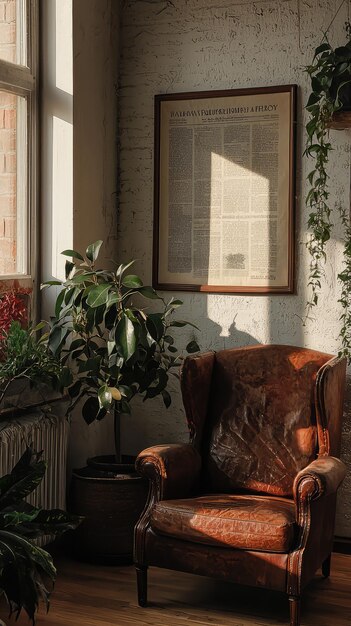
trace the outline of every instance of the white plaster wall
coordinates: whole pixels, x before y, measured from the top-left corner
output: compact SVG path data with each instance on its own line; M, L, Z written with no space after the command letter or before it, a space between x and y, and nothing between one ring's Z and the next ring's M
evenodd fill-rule
M119 107L120 179L118 240L119 256L123 259L136 258L141 260L139 270L145 280L151 282L153 206L153 148L154 134L153 99L155 94L186 91L253 87L294 83L298 84L298 124L296 264L297 294L289 296L268 296L181 294L184 304L181 316L194 322L201 328L199 339L202 349L217 349L257 342L291 343L337 354L340 345L338 339L340 310L338 303L340 288L336 281L336 274L341 265L342 245L338 239L340 228L328 246L328 253L331 263L326 272L326 281L314 319L303 326L309 258L305 248L307 211L303 204L306 193L305 177L311 167L301 156L303 149L303 127L306 116L303 109L308 93L308 81L301 68L310 62L313 49L317 46L340 4L339 0L267 0L260 1L195 0L124 0L122 14ZM136 454L142 447L158 442L186 440L187 436L178 383L173 381L173 405L167 412L159 400L135 404L132 417L125 418L123 430L123 452ZM331 205L338 200L349 204L349 131L332 132L335 149L331 161ZM337 531L341 535L351 535L351 511L347 496L351 489L349 481L344 490ZM330 40L338 46L343 43L343 25L347 17L347 8L342 8L330 31ZM351 466L350 444L351 440L349 417L344 436L344 456ZM186 330L181 337L183 346L192 334Z
M41 279L63 278L64 270L60 254L63 249L72 248L84 252L87 245L101 238L104 242L101 257L105 266L110 264L109 259L117 256L116 198L117 194L117 98L119 39L119 2L112 0L45 0L41 5L43 38L42 47L42 164L43 168L42 187L42 258ZM113 438L112 419L87 427L78 408L71 419L69 467L84 465L87 457L112 451L110 443ZM42 317L48 319L52 313L56 295L55 288L42 292ZM58 131L55 135L55 120L58 121Z
M73 0L73 210L73 248L83 252L89 244L99 239L105 241L99 257L104 267L112 267L110 259L117 256L117 229L116 225L117 189L117 97L119 38L119 3L114 0ZM111 441L113 441L113 426L112 418L86 426L78 406L72 417L70 443L69 465L76 467L84 465L88 457L111 452Z

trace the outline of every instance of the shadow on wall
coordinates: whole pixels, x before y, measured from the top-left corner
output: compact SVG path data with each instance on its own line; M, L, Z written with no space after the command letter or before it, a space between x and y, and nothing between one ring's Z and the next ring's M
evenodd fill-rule
M199 327L200 331L197 336L201 351L213 350L217 351L219 350L233 348L261 343L261 341L249 333L239 328L236 320L239 314L236 314L227 331L223 326L206 316L207 308L205 305L204 316L202 316L197 305L195 309L196 315L193 322Z
M181 312L181 317L195 323L200 330L194 332L192 337L188 329L179 342L184 345L192 338L197 339L202 351L227 349L260 343L269 343L294 345L303 347L305 343L303 320L305 303L303 297L293 296L274 296L270 297L254 296L244 298L233 294L213 294L195 293L190 295L180 293L179 297L185 302ZM167 298L169 294L162 294Z
M244 331L237 328L236 321L236 315L229 329L229 334L225 341L226 347L236 347L248 345L252 345L260 343L257 339L248 333Z

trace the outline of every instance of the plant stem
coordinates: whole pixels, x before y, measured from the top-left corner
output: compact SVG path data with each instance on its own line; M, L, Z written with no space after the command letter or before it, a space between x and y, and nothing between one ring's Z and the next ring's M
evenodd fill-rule
M120 413L117 408L115 403L114 412L114 437L115 453L115 457L116 463L121 463L121 456L120 435Z
M30 371L30 367L27 367L26 369L21 372L17 375L12 376L6 383L4 388L1 389L0 394L0 405L3 400L9 387L14 381L23 377L24 378L28 378L30 381L30 377L26 375L28 374L26 373Z
M328 27L324 33L324 39L325 37L326 36L335 20L346 0L342 0L339 6L330 23Z

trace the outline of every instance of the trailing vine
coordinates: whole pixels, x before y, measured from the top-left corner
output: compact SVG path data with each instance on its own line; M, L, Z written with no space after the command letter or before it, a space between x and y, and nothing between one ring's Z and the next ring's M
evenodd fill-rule
M310 235L306 246L311 256L309 282L311 294L307 304L308 309L307 318L313 306L317 305L319 292L321 288L321 280L324 274L324 263L326 259L325 246L331 235L332 224L330 219L331 211L328 202L329 193L328 188L328 175L326 171L326 165L329 159L329 154L332 147L330 142L326 141L327 133L327 114L325 110L317 112L314 104L306 106L311 112L311 120L307 123L308 144L304 153L308 156L313 156L315 160L315 167L308 175L308 180L311 187L306 198L306 203L310 211L308 221L308 226L310 230Z
M331 236L333 225L331 217L332 213L329 201L329 177L327 170L330 154L333 148L329 138L329 127L335 113L343 108L346 100L349 96L347 92L351 83L351 23L345 22L345 29L348 42L344 45L333 50L325 33L323 42L316 48L312 64L304 68L311 80L312 91L307 102L306 108L310 115L306 125L307 139L304 155L314 158L314 165L307 178L310 188L306 198L306 204L309 210L308 226L310 230L308 240L306 245L311 257L308 283L310 294L307 303L306 319L310 318L312 308L317 305L325 270L326 254L326 246ZM346 210L339 207L345 237L344 260L344 269L337 275L342 284L342 294L340 299L343 309L341 317L342 327L340 333L342 344L341 354L346 355L351 360L351 238L350 218Z
M343 255L344 261L344 270L338 274L338 278L341 282L342 286L341 296L339 300L342 306L343 311L340 317L342 326L340 331L340 335L342 342L342 349L339 354L342 356L346 356L350 362L351 348L351 230L350 213L343 207L339 207L340 214L342 223L344 227L345 239Z

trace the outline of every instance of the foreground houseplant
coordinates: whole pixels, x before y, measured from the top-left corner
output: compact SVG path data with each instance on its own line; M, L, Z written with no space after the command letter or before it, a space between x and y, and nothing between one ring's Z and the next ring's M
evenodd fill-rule
M29 447L9 474L0 478L0 595L4 595L10 609L10 614L15 613L17 618L23 609L34 623L35 612L38 608L40 599L42 599L48 610L50 594L46 583L53 583L56 577L56 570L50 554L35 544L34 539L43 536L57 536L70 529L76 528L82 519L57 509L53 510L43 510L29 504L25 499L40 485L46 470L46 463L41 457L41 453L36 453Z
M351 26L348 21L345 26L347 40L345 45L334 49L329 42L326 33L322 43L315 51L312 63L305 68L311 80L311 91L306 108L309 113L309 119L306 126L307 140L305 154L314 159L313 169L308 174L309 189L306 200L309 213L308 225L310 230L310 235L307 246L311 256L309 280L310 296L307 305L307 318L312 308L317 305L323 277L327 250L326 245L332 234L332 208L329 201L329 187L328 162L333 148L329 133L330 126L335 126L335 118L340 112L351 111ZM340 334L342 342L342 352L350 361L351 349L351 246L350 216L347 209L339 205L338 209L344 230L344 267L337 276L342 285L342 294L340 300L343 310L341 317L342 325Z
M138 393L146 400L161 395L167 408L172 401L167 386L170 372L179 365L180 359L172 333L173 328L187 326L188 322L174 319L173 314L182 302L173 298L168 302L164 301L152 287L144 285L139 276L129 273L134 262L119 265L114 271L99 269L97 265L102 241L98 241L87 248L85 258L77 251L67 250L62 253L74 260L66 263L66 281L49 281L46 285L61 285L61 290L56 300L55 313L49 338L49 345L55 357L60 358L62 366L69 366L73 375L73 383L67 388L71 398L71 410L81 402L83 419L89 424L110 415L114 419L115 458L90 460L89 467L74 472L72 489L73 509L87 517L79 530L82 540L81 552L87 557L110 555L131 555L132 528L144 505L147 487L140 478L135 475L133 467L121 464L120 447L120 415L130 413L132 400ZM198 346L194 338L186 347L187 352L197 352ZM158 312L148 310L151 302L158 305ZM107 527L108 518L112 524Z

